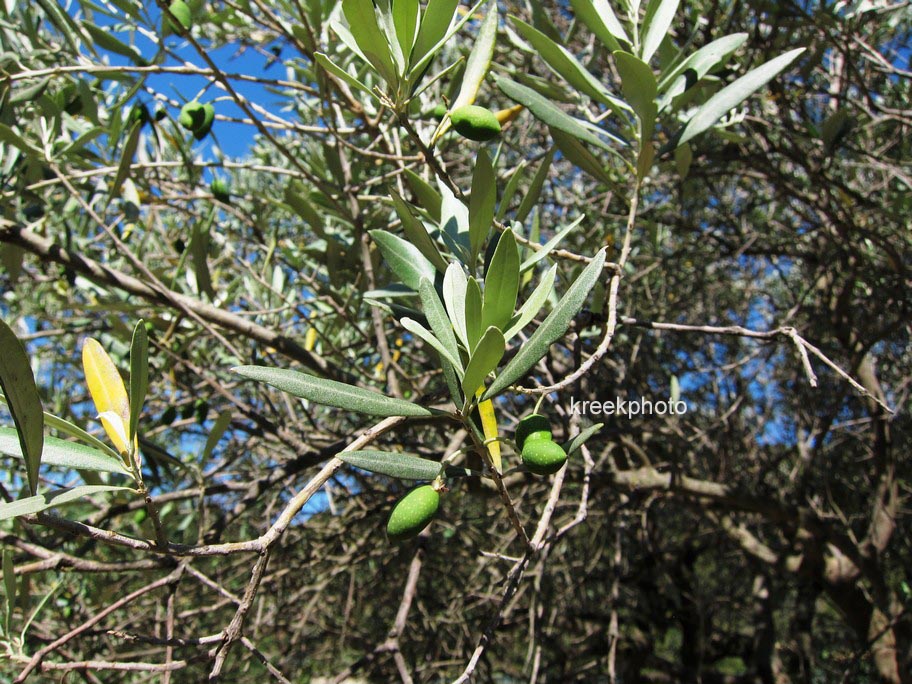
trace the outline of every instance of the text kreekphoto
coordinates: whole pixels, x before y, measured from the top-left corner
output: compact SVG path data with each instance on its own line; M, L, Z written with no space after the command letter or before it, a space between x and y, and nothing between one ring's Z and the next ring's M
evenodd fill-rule
M681 415L686 413L688 409L687 404L681 400L651 400L644 397L634 400L627 400L620 398L608 400L589 400L577 401L575 397L570 397L569 411L570 415L613 415L622 416L663 415Z

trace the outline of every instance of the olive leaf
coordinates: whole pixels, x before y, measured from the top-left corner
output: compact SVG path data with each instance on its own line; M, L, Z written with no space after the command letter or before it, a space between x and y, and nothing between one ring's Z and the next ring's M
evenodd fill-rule
M134 329L131 345L130 356L130 363L131 367L129 405L131 407L129 425L129 440L132 441L136 437L139 417L149 387L148 346L148 339L144 321L140 319Z
M47 435L44 439L42 462L45 466L54 466L68 468L75 470L84 470L122 474L130 474L121 460L114 457L110 454L88 446L74 442L67 441ZM0 453L17 458L23 458L23 454L16 429L7 427L0 427Z
M39 471L44 444L44 416L38 391L27 354L22 344L13 331L4 321L0 318L0 384L16 428L15 432L24 459L30 492L37 493Z
M581 64L571 52L531 25L512 15L510 19L522 37L531 44L548 65L559 75L578 91L609 107L618 114L629 108L626 103L616 97L594 76Z
M473 396L479 388L483 386L484 381L488 374L495 369L502 358L505 350L505 342L502 332L497 328L492 326L487 329L475 348L467 365L462 382L463 392L467 400Z
M385 261L396 276L408 287L417 291L421 278L425 277L433 282L436 270L434 266L421 252L416 246L386 231L377 229L370 231L370 235L378 246Z
M777 57L752 70L715 94L697 110L670 144L674 147L681 145L712 127L729 111L740 104L785 69L806 49L797 48Z
M425 417L435 414L432 410L410 402L378 392L327 379L317 377L293 370L246 365L232 368L232 371L248 379L263 382L295 396L320 404L366 414L385 417L396 416Z
M137 491L128 487L107 485L82 485L77 487L60 489L6 503L0 504L0 521L24 515L34 514L45 510L77 501L95 493L115 491L127 491L135 493Z
M550 296L556 276L557 266L553 265L545 274L532 293L520 308L517 314L510 322L509 327L504 334L505 340L509 341L529 323L541 309Z
M679 0L651 0L647 7L645 16L641 27L640 54L642 61L648 63L667 34L679 6Z
M387 452L375 450L360 450L339 453L337 458L350 465L371 472L401 479L412 480L432 480L440 475L444 467L440 462L422 458L412 454L395 452Z
M461 266L452 262L445 273L443 284L443 295L445 307L456 334L467 350L472 349L468 341L465 311L466 307L465 303L466 299L467 279Z
M440 272L445 272L448 265L441 255L422 222L413 214L410 208L397 192L393 188L389 188L389 192L407 238Z
M515 308L519 285L520 268L518 251L513 231L508 229L501 234L485 278L485 286L482 311L482 327L494 326L503 330L511 318Z
M584 303L589 293L599 279L606 257L605 249L601 249L582 272L557 305L500 373L481 398L490 398L497 395L520 378L542 358L547 354L551 344L565 333L573 319Z
M586 441L594 434L601 430L604 425L603 423L597 423L584 429L563 445L563 447L568 456L568 457L581 448Z
M453 357L455 367L461 376L463 370L459 355L458 344L454 331L454 327L445 310L432 284L426 279L421 279L419 286L419 293L426 318L437 339L442 343L449 355Z
M469 234L471 253L469 267L473 268L477 257L491 229L495 213L496 197L497 188L496 179L491 161L483 147L478 153L476 160L472 183L472 189L469 207Z
M571 4L576 14L603 43L611 50L626 49L631 45L631 41L622 25L612 10L608 0L571 0Z

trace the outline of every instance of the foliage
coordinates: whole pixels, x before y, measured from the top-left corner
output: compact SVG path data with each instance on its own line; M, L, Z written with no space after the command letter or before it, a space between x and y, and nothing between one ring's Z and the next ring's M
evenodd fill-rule
M77 669L90 681L343 680L363 676L372 681L911 681L908 495L910 278L909 7L878 2L817 4L575 0L552 3L356 0L148 4L117 2L7 3L0 11L0 189L4 197L0 228L0 383L9 413L0 432L4 597L0 671L19 682ZM546 413L551 431L536 432L525 467L515 433L521 418ZM382 526L416 481L423 501L400 510L391 545Z

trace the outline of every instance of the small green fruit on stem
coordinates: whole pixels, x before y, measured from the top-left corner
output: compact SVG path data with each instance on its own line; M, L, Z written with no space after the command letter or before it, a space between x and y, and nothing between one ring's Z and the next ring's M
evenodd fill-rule
M210 103L203 104L197 101L187 102L182 108L178 120L179 124L185 128L191 131L196 139L200 140L208 134L212 127L215 113L214 106Z
M177 21L177 23L169 18L167 22L167 26L172 33L180 35L192 28L192 11L188 4L182 0L175 0L169 6L169 10Z
M216 199L224 203L230 203L230 191L227 182L221 179L217 178L210 183L210 190L214 197Z
M407 494L396 504L391 513L387 525L387 534L390 542L398 542L417 536L431 521L439 508L440 495L433 485L423 485L414 489Z
M533 414L521 420L516 430L515 439L521 454L523 463L530 472L539 475L547 475L557 472L567 460L567 455L563 448L552 440L549 421L545 416L538 414Z
M451 112L450 117L453 128L463 136L469 139L482 142L490 140L500 134L501 126L495 114L486 108L474 105L465 105Z

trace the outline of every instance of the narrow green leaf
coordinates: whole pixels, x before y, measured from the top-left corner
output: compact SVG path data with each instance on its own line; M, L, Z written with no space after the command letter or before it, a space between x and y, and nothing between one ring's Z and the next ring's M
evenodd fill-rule
M569 161L596 179L606 184L611 184L611 179L606 172L602 163L574 137L552 127L550 133L558 148Z
M659 111L663 111L672 101L676 97L705 77L710 71L723 62L746 41L748 33L736 33L718 39L704 46L689 56L667 73L663 74L658 84L658 91L662 93L658 103Z
M522 159L514 169L505 187L496 212L495 219L499 221L503 220L507 212L512 201L515 196L524 177L527 164L526 160Z
M148 339L144 322L141 318L134 328L131 345L130 356L130 366L131 366L129 391L130 401L129 443L133 443L137 431L139 418L149 386L148 359Z
M498 328L491 326L486 331L475 348L467 365L462 384L463 393L468 398L473 396L478 389L482 387L486 377L497 367L505 352L505 342L503 334Z
M417 321L407 317L403 317L399 322L404 328L424 341L432 347L445 359L461 371L461 364L456 356L434 335Z
M468 350L472 352L480 339L484 330L482 326L482 311L483 303L482 294L478 281L473 277L468 278L465 294L465 315Z
M419 203L428 213L432 219L439 222L441 218L441 213L442 197L435 189L414 172L409 169L405 169L404 173L406 181L414 193Z
M527 191L524 196L516 215L516 220L520 223L524 223L533 207L537 205L539 200L544 183L547 178L554 156L556 150L553 147L543 159Z
M378 246L387 264L396 276L407 286L417 291L421 277L434 281L436 269L433 264L412 244L386 231L380 230L371 230L370 235Z
M461 376L463 370L459 355L457 340L454 331L454 326L447 314L433 285L427 279L422 279L419 285L419 293L426 318L437 339L440 340L454 360L453 366L458 369Z
M607 0L571 0L571 4L577 17L612 51L626 49L631 45L631 41Z
M485 278L485 284L482 314L482 326L486 328L492 325L503 331L513 315L519 288L519 256L514 233L508 229L501 234Z
M145 66L146 62L140 53L136 48L126 44L114 37L109 28L103 28L95 25L85 20L81 25L90 35L95 45L105 50L128 58L136 64L140 66Z
M444 466L439 462L419 457L413 454L372 450L359 450L361 451L342 452L338 454L338 458L349 465L371 472L401 479L412 480L434 480L441 472Z
M600 278L606 255L603 248L586 267L554 309L505 367L484 394L482 400L494 397L518 380L547 354L551 344L564 334L575 316L582 307L592 289Z
M624 52L613 53L621 82L622 92L636 114L641 123L641 139L645 141L650 139L655 126L657 110L655 102L657 88L655 76L648 64L631 54Z
M48 509L74 502L96 493L116 491L124 491L135 492L136 490L127 487L106 485L83 485L71 488L66 488L6 503L0 504L0 521L20 516L38 513Z
M556 263L547 272L521 307L516 317L510 322L510 326L505 333L505 340L509 341L523 329L536 316L550 296L556 276L557 268Z
M422 74L438 51L468 22L486 0L478 0L455 25L449 26L457 3L451 3L446 0L437 3L432 0L425 12L415 49L413 51L413 65L410 70L409 78L413 85ZM440 18L441 22L445 16L450 18L447 22L448 30L444 28L445 33L437 42L429 47L426 52L419 51L419 46L423 47L423 28L432 12L432 5L441 5L442 14ZM429 34L436 30L438 23L435 19ZM453 4L453 11L449 11L449 4ZM418 57L419 52L422 56Z
M451 263L444 276L443 289L444 303L456 334L467 350L471 349L468 339L465 313L466 307L465 303L466 299L467 280L462 267L455 263Z
M204 463L208 461L218 443L230 426L233 412L228 408L220 413L213 426L207 438L200 460Z
M336 64L324 53L316 52L314 56L316 62L329 73L344 81L355 89L373 96L375 96L368 86L355 77L350 74L340 66Z
M130 170L138 145L141 131L143 124L141 121L136 121L129 130L128 136L122 150L117 172L111 188L111 197L116 196L120 194L122 185L129 175Z
M581 448L590 437L602 429L604 425L603 423L597 423L581 431L566 443L563 447L568 456L568 457Z
M679 6L679 0L651 0L648 5L641 29L641 57L644 62L648 63L667 34Z
M396 65L395 67L388 38L380 28L372 0L342 0L342 8L352 35L363 54L385 80L393 86L398 82Z
M495 214L497 187L496 179L491 161L483 147L478 153L476 160L472 183L472 189L469 207L469 234L471 250L471 257L470 266L474 266L477 257L490 232Z
M409 207L393 188L389 188L388 192L391 197L407 238L441 273L445 272L448 266L427 231L423 223L414 215Z
M422 17L412 54L412 61L416 62L420 60L439 43L446 33L451 23L458 5L458 0L429 0L427 7Z
M407 52L403 50L397 33L396 24L392 9L392 0L372 0L372 3L375 7L377 11L375 15L382 32L386 37L396 74L405 75L407 68L407 64L406 60Z
M399 416L422 417L433 415L433 411L416 404L378 392L322 378L291 370L256 366L239 366L231 370L246 378L271 385L294 396L312 401L319 404L377 416Z
M18 440L24 459L29 487L31 493L37 493L39 471L44 444L44 419L42 405L29 360L24 347L13 331L6 322L0 319L0 384L16 428Z
M551 127L562 131L590 144L609 150L610 146L599 137L594 131L601 133L611 138L617 143L623 143L619 139L581 120L572 117L533 89L504 77L496 77L496 84L509 98L527 107L534 116Z
M130 474L119 458L113 458L106 453L75 442L70 442L49 436L44 438L44 445L42 459L43 465L70 468L76 470L87 470L125 474ZM5 427L0 427L0 453L22 459L22 450L19 443L17 431L13 428Z
M702 105L687 123L673 142L674 146L678 146L701 134L716 124L720 118L744 101L790 65L806 48L797 48L777 57L754 69L721 90Z
M392 7L393 19L397 37L401 50L408 63L416 37L419 19L420 7L419 0L392 0Z
M12 550L4 547L2 557L2 567L5 590L6 608L4 619L4 634L9 634L16 600L16 578Z
M468 58L466 64L459 93L450 107L451 112L462 106L474 103L478 92L488 72L494 53L498 22L497 4L495 0L489 0L485 10L485 17L473 40L473 46Z
M572 231L581 224L585 216L580 216L570 224L559 231L553 236L535 252L520 265L520 272L526 272L545 257L558 246L561 241Z
M594 76L578 61L574 55L565 48L531 25L514 16L509 17L523 38L531 44L549 66L560 76L576 89L594 100L612 108L617 113L629 107L616 97Z

